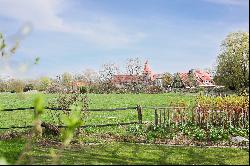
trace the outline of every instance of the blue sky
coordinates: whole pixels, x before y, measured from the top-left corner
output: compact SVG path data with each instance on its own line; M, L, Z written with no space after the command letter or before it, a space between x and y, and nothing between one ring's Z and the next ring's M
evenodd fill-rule
M221 42L229 32L238 31L248 31L249 25L249 4L248 0L0 0L0 31L4 34L8 41L9 45L13 44L14 38L21 38L20 46L16 54L8 59L0 59L0 74L9 74L16 77L25 78L39 77L45 75L53 76L64 72L79 73L86 69L93 69L98 71L103 63L116 63L123 71L125 63L128 58L140 57L143 61L148 60L153 70L157 73L161 73L167 71L173 73L180 71L186 71L192 68L210 68L214 66L218 55ZM39 65L31 65L37 56L41 57ZM31 32L27 35L23 37L25 30ZM23 33L20 33L20 28Z

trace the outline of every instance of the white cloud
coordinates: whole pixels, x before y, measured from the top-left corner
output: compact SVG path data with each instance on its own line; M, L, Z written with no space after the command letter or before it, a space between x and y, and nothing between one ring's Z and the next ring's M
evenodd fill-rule
M235 5L242 6L247 5L248 7L249 1L247 0L203 0L205 1L217 4L228 5Z
M112 19L101 16L97 16L99 19L93 18L92 20L88 18L88 21L84 20L85 19L79 16L80 22L70 22L64 19L60 14L65 14L64 12L67 7L70 6L69 1L61 0L0 0L0 15L23 23L28 22L32 23L35 29L46 31L53 31L69 33L80 35L86 40L93 43L107 47L118 47L127 45L138 41L145 37L144 33L138 32L129 32L120 26L115 23Z
M36 27L37 28L45 30L62 30L63 28L63 19L58 16L58 15L64 7L60 4L64 4L62 0L10 0L0 0L1 5L0 6L0 15L3 16L19 21L24 22L32 22Z

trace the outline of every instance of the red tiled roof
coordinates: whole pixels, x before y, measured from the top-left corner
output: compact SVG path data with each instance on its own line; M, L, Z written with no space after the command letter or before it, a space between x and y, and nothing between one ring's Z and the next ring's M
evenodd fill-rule
M211 75L207 72L205 72L198 70L195 71L195 76L197 79L198 85L213 85L213 81Z
M122 83L126 83L137 82L141 80L143 80L143 76L141 75L142 76L130 75L114 75L112 81L114 83L118 83L116 84ZM148 63L148 61L146 61L144 67L143 73L144 75L148 75L149 76L151 81L153 81L160 76L158 74L154 74L154 73L150 67Z
M185 87L186 86L190 86L191 83L190 82L188 78L189 78L189 74L187 73L186 73L182 72L184 73L179 73L180 78L182 81Z
M198 85L199 86L214 86L213 79L212 81L212 76L207 72L206 72L199 70L195 70L194 73L194 78L196 82ZM182 72L184 73L179 73L180 78L185 86L191 86L192 84L190 80L189 81L189 77L190 73L188 73Z

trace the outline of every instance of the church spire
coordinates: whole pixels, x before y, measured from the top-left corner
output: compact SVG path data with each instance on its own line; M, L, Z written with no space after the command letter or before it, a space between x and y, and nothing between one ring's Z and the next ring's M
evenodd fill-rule
M152 71L148 63L148 60L146 60L144 67L144 74L151 74L152 72Z

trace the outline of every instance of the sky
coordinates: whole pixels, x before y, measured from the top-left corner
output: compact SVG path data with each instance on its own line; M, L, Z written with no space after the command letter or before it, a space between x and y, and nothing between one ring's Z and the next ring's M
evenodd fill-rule
M156 73L170 72L171 73L187 71L191 69L198 68L202 69L209 68L213 68L216 64L216 58L220 51L220 44L230 32L241 31L248 31L249 27L249 0L0 0L0 32L3 33L9 47L13 46L17 38L20 42L16 54L6 58L0 58L0 75L10 75L17 78L37 78L41 76L54 76L65 72L76 73L80 73L86 69L92 69L99 71L104 63L116 63L122 72L124 72L126 62L128 58L134 58L139 57L143 62L148 60L152 70ZM34 58L40 57L40 62L34 66Z

